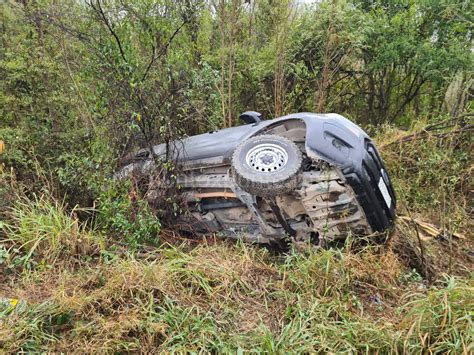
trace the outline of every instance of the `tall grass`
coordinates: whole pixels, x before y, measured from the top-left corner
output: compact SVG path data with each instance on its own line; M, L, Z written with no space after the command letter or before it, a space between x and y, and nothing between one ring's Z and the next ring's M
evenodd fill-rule
M35 344L37 350L59 352L66 351L105 352L129 351L226 352L248 351L276 353L293 352L443 352L468 353L472 338L472 321L471 316L473 287L468 280L452 278L424 291L421 281L406 282L402 276L408 271L394 261L391 251L370 249L362 253L342 255L339 251L310 252L291 256L283 263L263 250L248 246L203 245L188 253L178 249L161 249L161 256L153 261L118 259L110 265L103 264L59 273L49 270L42 274L41 280L54 273L59 278L53 287L28 281L17 288L42 288L42 300L28 299L29 311L4 317L2 323L4 329L10 326L24 328L9 334L0 344L7 351L22 351ZM44 313L34 311L45 301L51 311ZM28 328L29 320L38 326ZM52 313L56 325L51 327ZM398 270L387 270L386 265Z
M3 226L6 237L2 243L13 243L14 247L24 253L22 260L25 265L30 265L34 256L38 262L53 264L61 254L71 257L88 254L98 249L97 239L79 221L76 215L79 209L73 208L68 213L65 205L46 195L38 196L34 195L32 199L20 196L8 212L8 220Z

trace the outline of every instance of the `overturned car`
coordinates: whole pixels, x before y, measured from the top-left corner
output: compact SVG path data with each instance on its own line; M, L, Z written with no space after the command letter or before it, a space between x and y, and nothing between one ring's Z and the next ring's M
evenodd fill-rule
M151 174L162 157L171 155L179 167L177 182L187 206L185 213L174 222L177 229L194 233L220 233L231 238L241 238L247 241L262 243L279 243L290 240L311 243L322 246L335 242L343 241L348 235L359 236L385 231L391 227L394 221L396 200L391 183L383 162L373 142L363 130L349 120L338 114L297 113L270 120L263 120L258 112L247 112L239 116L246 124L190 137L174 143L171 152L169 145L162 144L137 152L131 161L120 170L117 176L122 179L135 173ZM152 193L147 196L153 198Z

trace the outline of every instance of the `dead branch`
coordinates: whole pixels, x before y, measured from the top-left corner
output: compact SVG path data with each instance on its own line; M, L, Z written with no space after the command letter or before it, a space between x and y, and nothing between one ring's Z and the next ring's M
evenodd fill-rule
M464 124L459 128L448 132L432 133L444 130L455 127L459 121L459 116L455 120L453 119L446 120L426 127L421 131L417 132L401 137L396 140L386 144L383 144L379 147L382 149L395 144L399 144L408 142L416 140L424 139L428 137L433 137L441 139L445 138L449 136L461 134L467 132L474 131L474 124ZM469 117L469 115L465 115L461 117Z
M430 223L428 223L418 219L412 218L408 216L402 215L398 215L398 218L405 221L410 222L419 226L424 233L431 237L435 237L442 236L445 234L441 229L434 225ZM457 233L449 233L449 234L458 239L466 239L466 238L463 234ZM422 239L425 239L428 238L423 235L422 234Z

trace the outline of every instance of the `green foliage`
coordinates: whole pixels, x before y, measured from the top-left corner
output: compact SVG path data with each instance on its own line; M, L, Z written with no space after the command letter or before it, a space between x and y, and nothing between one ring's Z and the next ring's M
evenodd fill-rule
M424 125L437 122L437 117L456 116L472 109L472 1L385 1L359 0L319 1L310 6L287 1L177 1L161 0L63 2L47 1L0 2L0 141L5 142L0 168L10 176L0 175L0 275L17 275L0 288L6 295L24 297L0 299L0 352L110 352L155 351L234 352L438 352L469 353L472 342L472 280L447 278L444 283L427 287L417 272L402 264L389 245L381 250L366 249L357 254L332 250L291 254L280 261L263 250L243 245L206 245L192 250L143 248L141 244L159 245L163 210L172 218L179 207L173 197L166 196L157 212L142 197L134 181L123 185L111 180L123 157L137 148L237 124L236 116L244 110L259 110L267 117L298 111L331 111L341 113L379 132L381 122L389 122L411 127L409 133L391 127L378 136L382 145L413 132L423 138L385 146L382 151L403 207L436 220L451 231L470 230L470 138L444 129L425 134ZM148 261L132 259L128 249L146 251ZM10 180L22 185L21 193L7 184ZM101 234L109 236L112 245L105 246ZM452 131L466 124L457 120ZM15 273L22 266L27 272Z
M465 18L456 16L456 13L473 14L473 6L468 2L447 1L439 2L426 1L392 2L372 2L368 7L366 1L361 1L362 8L366 10L362 59L364 63L363 77L366 79L361 92L364 96L374 123L382 121L394 121L407 112L411 103L418 102L413 107L415 115L424 111L430 113L433 109L433 101L425 101L429 106L424 109L422 90L430 85L429 92L432 98L440 94L437 90L442 89L441 94L445 92L446 86L458 71L468 70L472 63L472 53L466 51L472 38Z
M97 225L105 231L108 235L115 237L118 241L124 240L132 249L136 248L138 244L147 242L154 245L158 245L161 226L160 222L148 205L146 200L139 198L138 194L132 187L130 182L122 183L109 182L109 187L103 190L97 200Z
M302 14L297 27L293 31L291 40L290 57L291 68L289 74L296 87L289 90L289 94L295 101L292 106L300 107L304 110L315 110L331 112L337 111L343 113L340 108L341 104L337 91L342 90L347 86L347 82L337 83L341 81L340 76L347 76L346 72L351 70L357 64L361 51L364 32L360 30L366 27L364 15L354 7L350 2L344 1L333 2L329 1L324 1L316 7ZM315 99L315 91L319 95L324 93L328 96L334 93L323 107L318 107L318 103Z
M66 192L72 205L91 206L105 180L117 168L118 158L133 149L234 124L239 112L255 108L269 118L276 113L317 110L339 112L361 122L379 123L396 120L405 124L420 116L447 109L443 103L446 90L456 75L463 74L462 89L454 94L458 101L451 113L461 112L469 103L464 98L469 89L472 61L470 19L473 10L470 2L445 1L435 2L322 1L310 6L293 6L290 1L245 3L232 1L175 3L167 1L157 2L140 0L126 3L119 1L58 4L48 1L25 4L2 3L2 54L0 58L0 136L7 148L1 158L7 168L13 167L18 177L38 190L38 174L30 167L38 165L50 172L50 184L63 196Z
M97 132L92 135L85 138L75 150L66 151L56 157L56 161L58 165L55 169L55 173L59 182L65 191L75 197L78 201L84 204L90 204L90 200L99 195L104 186L113 174L114 163L117 159L116 152L108 143L104 138L107 132L102 132L97 129ZM83 196L76 196L77 191L81 192Z

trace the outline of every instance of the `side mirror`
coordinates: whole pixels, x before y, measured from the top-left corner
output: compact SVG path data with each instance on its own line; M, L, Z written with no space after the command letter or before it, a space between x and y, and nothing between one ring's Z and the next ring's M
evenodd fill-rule
M258 124L262 119L262 114L258 112L252 111L248 111L243 113L238 117L247 124Z

